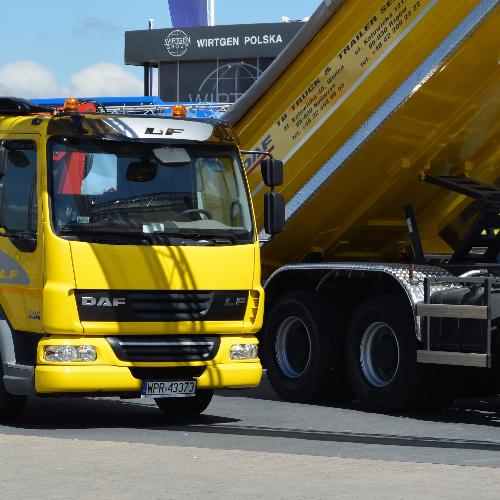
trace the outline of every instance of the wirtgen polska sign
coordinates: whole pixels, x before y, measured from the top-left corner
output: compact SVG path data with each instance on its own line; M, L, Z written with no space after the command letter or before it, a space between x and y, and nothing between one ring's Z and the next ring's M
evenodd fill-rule
M126 32L125 37L125 64L142 65L147 62L155 62L184 59L196 59L200 60L213 58L248 57L276 57L298 32L305 23L277 23L244 25L210 26L175 29L164 29L146 30Z

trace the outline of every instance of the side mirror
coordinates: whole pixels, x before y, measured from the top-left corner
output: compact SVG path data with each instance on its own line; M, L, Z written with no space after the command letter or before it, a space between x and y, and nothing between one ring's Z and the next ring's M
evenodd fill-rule
M283 184L283 162L279 160L271 159L266 159L261 161L261 171L264 182L266 186L272 187L279 186Z
M285 227L285 202L282 194L274 192L270 192L264 194L264 227L267 234L274 235L283 232Z
M0 147L0 178L7 174L8 157L8 152L7 148L3 147Z

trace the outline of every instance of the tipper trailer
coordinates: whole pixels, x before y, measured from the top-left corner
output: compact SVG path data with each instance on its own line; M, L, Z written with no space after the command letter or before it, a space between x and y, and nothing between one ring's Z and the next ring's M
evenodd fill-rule
M500 232L500 79L500 2L493 0L325 0L289 45L248 92L223 116L236 130L245 149L270 151L284 161L284 185L278 189L285 196L286 231L261 246L266 296L264 327L259 336L268 378L278 394L291 402L357 397L370 408L381 411L445 406L457 396L466 375L485 379L500 375L500 338L498 331L500 312ZM256 168L263 157L255 153L244 158L259 229L263 227L263 184Z
M182 105L173 110L174 116L127 114L109 113L101 103L67 100L63 109L55 109L17 98L0 98L0 421L12 420L20 414L28 396L87 396L154 397L158 407L171 417L200 413L210 404L214 389L252 387L260 382L262 370L254 334L261 328L263 313L259 247L249 192L234 131L217 119L187 119ZM279 194L271 193L270 224L275 210L283 210ZM270 163L265 180L272 186L274 171Z

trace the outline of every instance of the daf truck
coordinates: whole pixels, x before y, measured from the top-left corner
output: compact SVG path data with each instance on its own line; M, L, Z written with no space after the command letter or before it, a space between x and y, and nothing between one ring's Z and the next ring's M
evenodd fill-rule
M6 97L0 99L0 422L14 420L21 412L28 396L90 396L151 397L170 418L202 412L209 405L215 389L253 387L260 382L262 370L254 334L260 329L263 317L260 254L251 201L234 130L217 119L185 119L185 109L178 105L172 116L111 113L100 103L83 103L70 98L60 110L22 99ZM270 193L269 223L280 208L280 195ZM272 161L266 175L273 183Z

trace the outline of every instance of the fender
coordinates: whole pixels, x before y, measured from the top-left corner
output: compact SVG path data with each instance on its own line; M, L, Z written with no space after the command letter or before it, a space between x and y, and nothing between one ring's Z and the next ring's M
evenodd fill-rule
M417 304L424 301L424 278L438 276L453 276L450 272L437 266L413 265L411 273L409 264L359 263L323 263L319 264L293 264L281 267L271 275L264 285L266 297L266 306L269 311L272 302L284 292L295 289L319 290L325 285L334 283L338 276L346 276L350 279L355 280L361 288L364 280L372 276L384 276L387 283L392 282L400 293L406 295L413 310L415 322L415 334L418 340L422 340L421 327L421 318L417 316L416 311Z
M36 362L36 354L38 342L44 335L36 333L18 331L13 329L5 314L4 310L0 306L0 355L3 367L4 375L3 381L6 389L9 393L19 395L28 395L35 394L34 378Z

